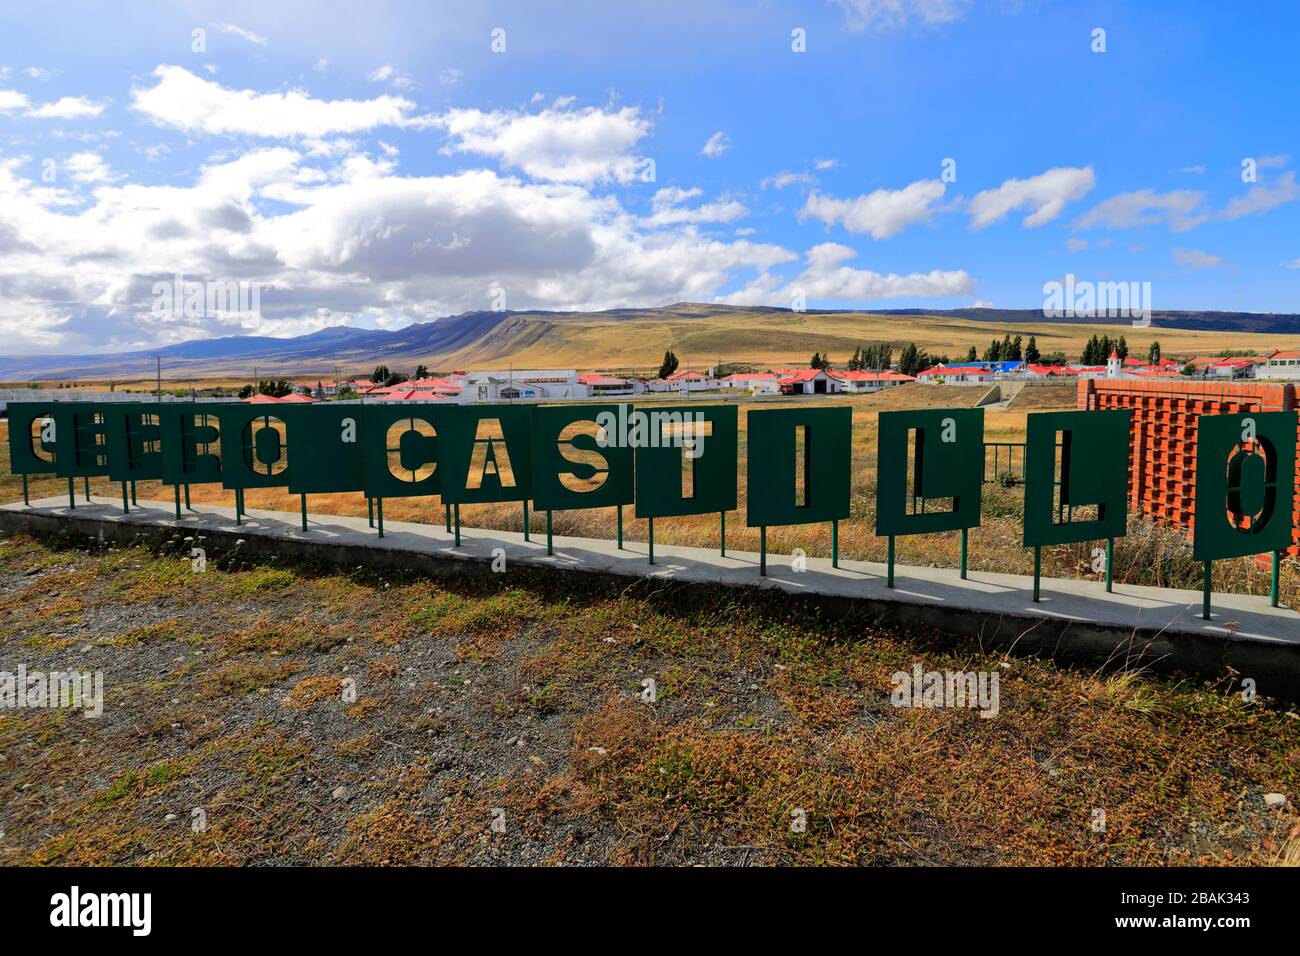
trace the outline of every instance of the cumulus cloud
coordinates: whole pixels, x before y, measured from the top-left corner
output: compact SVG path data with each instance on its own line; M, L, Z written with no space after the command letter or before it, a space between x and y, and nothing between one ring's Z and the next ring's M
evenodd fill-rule
M1008 179L998 187L978 193L969 203L972 228L981 229L1001 220L1012 210L1027 208L1031 213L1022 221L1025 227L1038 227L1058 217L1067 203L1080 199L1093 189L1095 182L1093 168L1089 166L1082 168L1060 167L1026 179Z
M423 126L428 121L412 115L415 104L403 98L385 95L369 100L319 100L298 89L285 93L260 93L250 90L235 90L197 76L180 66L162 65L155 69L156 85L147 89L135 89L132 93L132 107L158 124L172 127L190 134L249 135L270 138L323 137L330 134L362 132L384 126Z
M592 107L578 110L544 109L539 112L505 111L486 112L475 109L454 109L433 121L447 131L451 141L445 151L456 153L471 153L488 156L511 168L517 168L533 178L555 182L590 183L610 181L631 182L638 170L637 144L650 132L651 124L635 106L609 111Z
M850 233L866 233L877 239L890 238L913 224L928 221L936 211L935 206L944 195L946 186L938 180L920 180L898 190L878 189L869 194L847 199L838 198L815 191L810 194L797 215L801 221L811 218L818 219L828 226L841 225Z
M12 111L26 109L30 103L29 99L26 95L14 90L0 90L0 114L4 114Z
M690 223L731 222L747 214L748 210L743 204L735 200L725 198L691 207L682 205L685 201L702 196L702 190L698 188L686 189L667 187L657 191L652 199L652 214L643 220L646 225L655 226Z
M694 223L670 215L651 223L628 213L614 197L598 195L582 184L532 182L482 169L441 176L399 176L388 161L355 152L341 161L310 158L301 148L259 148L203 167L189 185L150 186L114 180L96 153L76 158L76 175L96 186L90 197L21 177L17 159L0 163L0 330L9 351L123 348L240 332L295 334L342 321L370 327L392 327L489 305L487 289L494 281L507 290L513 308L593 309L712 298L724 288L799 258L780 245L702 236ZM194 318L152 315L152 284L180 273L189 278L262 283L262 314ZM683 205L701 196L692 189L663 194L659 210L688 209L697 217L730 218L726 204Z
M109 168L100 155L92 152L82 152L73 155L63 161L62 166L75 182L86 184L95 184L109 181L112 177Z
M722 131L718 131L711 135L700 150L700 154L708 158L720 158L730 147L729 139L726 133Z
M965 270L944 271L935 269L927 273L887 274L853 267L845 264L858 255L854 249L835 243L824 243L812 247L806 254L806 269L783 286L771 273L763 273L754 282L731 294L718 297L717 301L735 305L776 304L792 301L800 292L809 300L849 300L860 304L900 298L930 298L966 295L973 291L975 282Z
M61 119L74 119L100 116L104 109L104 105L96 103L85 97L77 97L65 96L53 102L45 104L27 111L26 115L36 118Z

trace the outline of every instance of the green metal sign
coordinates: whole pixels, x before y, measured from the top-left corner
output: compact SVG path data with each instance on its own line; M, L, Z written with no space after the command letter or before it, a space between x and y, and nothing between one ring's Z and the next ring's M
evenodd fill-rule
M289 471L288 489L291 494L337 493L362 491L365 484L364 457L362 453L364 412L370 410L358 405L330 403L322 406L284 406L276 412L286 422L293 459L293 466Z
M273 406L241 405L222 405L217 412L223 448L221 478L224 488L240 490L255 488L287 487L292 479L288 423Z
M454 504L524 501L531 497L531 442L530 433L533 410L530 405L499 405L447 407L440 421L442 436L441 447L442 491L443 500Z
M96 403L66 402L54 404L53 416L59 441L56 453L56 475L65 478L83 478L109 475L107 428L102 404Z
M1024 546L1034 547L1119 537L1126 533L1131 412L1127 410L1038 412L1028 416L1025 468Z
M849 517L852 437L852 408L834 407L754 410L747 415L747 526L754 527L789 525L841 520Z
M879 415L878 484L876 534L883 537L969 529L980 524L983 459L983 408L884 412Z
M178 402L158 404L162 438L162 479L165 485L181 485L222 482L223 445L220 421L217 414L220 404Z
M361 412L361 448L363 452L363 491L368 498L428 496L440 493L442 475L439 463L441 421L446 408L435 406L371 405L367 406L349 406L350 411Z
M1193 556L1199 562L1279 551L1290 546L1296 485L1295 476L1297 413L1293 411L1204 416L1197 419L1195 518L1193 533Z
M635 513L638 518L657 518L727 512L737 507L737 465L738 409L733 405L635 409L618 439L635 447Z
M50 402L10 402L10 472L23 477L25 501L31 474L66 478L74 507L74 479L104 476L122 484L123 508L128 507L128 483L157 478L174 487L178 520L191 484L218 483L235 490L237 520L242 518L245 489L283 487L303 497L303 528L307 530L306 494L363 491L383 535L383 498L442 496L449 530L455 513L456 542L460 540L459 504L521 501L527 540L529 501L546 512L549 551L552 511L616 507L622 548L622 508L631 502L649 527L649 559L654 562L654 518L718 513L724 555L727 512L737 508L738 410L736 405L633 406L627 403L567 405L264 405L186 402ZM1210 564L1213 560L1273 552L1275 605L1280 553L1291 545L1296 497L1297 413L1292 411L1204 416L1198 419L1193 555L1205 564L1205 617L1209 617ZM1127 531L1130 411L1033 413L1027 423L1024 545L1035 550L1035 601L1041 547L1090 540L1112 541ZM894 537L960 530L962 576L966 574L967 529L980 525L984 457L983 408L880 413L875 534L889 538L889 585L893 584ZM752 410L748 417L747 524L760 529L761 569L766 570L766 527L831 521L833 558L838 558L838 522L849 516L852 475L852 409L841 406Z
M108 440L109 478L119 482L161 479L163 475L162 432L157 404L130 403L106 403L104 407Z
M56 470L56 449L57 427L53 414L54 402L44 403L11 402L7 407L9 425L10 469L12 474L24 476L48 474L54 474Z
M617 423L622 408L625 417L629 406L616 404L537 407L533 412L532 431L533 504L537 510L556 511L629 505L634 501L633 448L615 444Z

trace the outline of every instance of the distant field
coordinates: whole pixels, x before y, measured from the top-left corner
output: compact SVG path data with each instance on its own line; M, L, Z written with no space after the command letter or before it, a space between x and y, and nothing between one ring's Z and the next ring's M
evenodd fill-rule
M961 360L971 345L981 354L994 338L1036 335L1038 348L1045 353L1061 350L1074 361L1091 335L1125 336L1132 354L1144 354L1151 340L1159 339L1164 353L1174 355L1212 354L1224 349L1300 347L1300 335L1256 335L1234 332L1215 332L1056 323L1011 324L933 317L790 313L781 312L754 316L713 315L686 319L645 319L617 321L571 317L549 323L527 342L521 330L504 341L493 338L426 363L438 367L488 368L508 357L516 367L564 367L656 370L665 348L673 348L683 367L702 367L724 362L742 362L761 368L805 364L815 351L842 365L860 344L888 341L900 346L913 341L931 353Z
M1264 352L1282 348L1300 348L1300 335L1194 331L1168 328L1038 322L1004 323L938 316L895 316L855 313L732 312L720 307L650 310L633 318L615 318L607 314L511 315L483 334L450 337L457 345L450 351L417 344L401 345L381 354L368 349L294 359L263 353L254 358L163 361L163 388L239 386L258 378L285 377L305 384L333 380L336 370L345 377L368 375L379 364L411 374L420 363L433 370L513 368L567 368L623 374L654 375L667 348L674 350L683 368L705 368L724 363L756 370L806 365L816 351L842 368L859 345L893 342L895 359L904 344L914 342L932 355L962 361L972 345L981 356L993 339L1035 336L1038 349L1046 355L1059 350L1075 362L1091 335L1125 336L1132 355L1145 355L1151 340L1159 340L1165 356L1182 357L1246 349ZM78 380L83 384L116 380L119 388L146 391L154 388L154 375L137 364L130 369L114 369L110 363ZM455 317L438 321L456 324Z

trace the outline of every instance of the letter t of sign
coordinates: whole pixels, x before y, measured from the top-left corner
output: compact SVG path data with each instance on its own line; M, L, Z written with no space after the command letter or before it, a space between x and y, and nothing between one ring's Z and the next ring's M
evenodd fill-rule
M695 461L703 454L702 439L713 435L713 423L697 417L684 422L663 422L661 437L667 445L678 444L682 451L681 484L681 499L686 500L695 498Z

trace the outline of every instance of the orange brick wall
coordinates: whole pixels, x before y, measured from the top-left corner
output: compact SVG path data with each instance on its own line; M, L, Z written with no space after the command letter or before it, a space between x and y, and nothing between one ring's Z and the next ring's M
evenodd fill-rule
M1130 456L1130 510L1157 523L1190 532L1194 525L1194 491L1197 417L1201 415L1290 410L1297 407L1297 386L1273 384L1084 379L1078 382L1078 408L1083 409L1129 409L1133 411ZM1300 499L1293 515L1292 546L1287 553L1300 556ZM1300 456L1297 456L1296 482L1300 486Z

